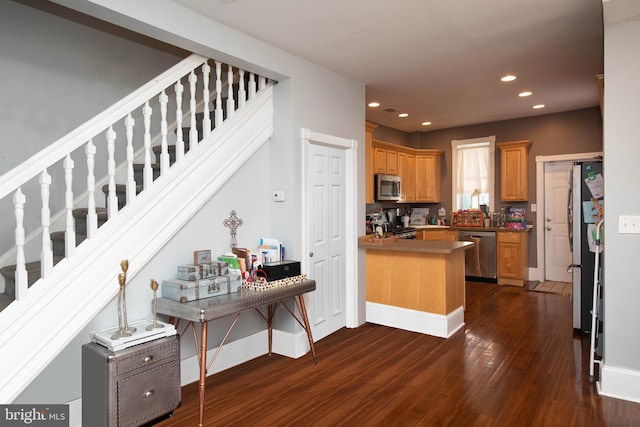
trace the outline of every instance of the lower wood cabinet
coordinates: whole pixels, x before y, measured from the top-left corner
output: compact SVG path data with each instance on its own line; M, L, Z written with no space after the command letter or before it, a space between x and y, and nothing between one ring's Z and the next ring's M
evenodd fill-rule
M498 231L496 234L497 248L497 278L498 284L521 286L528 280L528 232L514 231Z
M140 426L170 413L181 404L179 341L179 334L133 346L119 351L112 351L96 343L85 344L82 348L82 426Z
M418 230L416 236L417 240L438 241L458 241L458 230L436 229L429 229L427 230Z

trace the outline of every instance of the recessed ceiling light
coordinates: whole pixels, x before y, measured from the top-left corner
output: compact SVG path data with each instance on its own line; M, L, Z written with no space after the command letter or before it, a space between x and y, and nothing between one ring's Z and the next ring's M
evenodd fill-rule
M420 123L424 126L428 126L432 124L430 121L427 121Z
M501 81L506 82L508 82L516 80L517 77L513 75L506 75L501 78Z
M531 108L536 109L541 109L545 107L545 105L543 104L539 104L535 105Z
M398 117L403 118L405 118L409 116L409 114L407 113L402 113L398 114Z
M524 91L520 93L517 95L520 97L527 97L532 95L532 92L530 91Z
M368 105L368 106L373 108L381 106L379 102L370 102Z

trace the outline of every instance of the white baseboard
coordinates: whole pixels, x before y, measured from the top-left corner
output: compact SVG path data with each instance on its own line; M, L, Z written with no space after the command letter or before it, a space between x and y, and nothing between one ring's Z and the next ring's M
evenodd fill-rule
M610 367L601 364L600 375L600 381L596 382L599 395L640 403L640 372L626 369Z
M462 306L447 315L441 315L403 308L370 302L366 302L366 321L372 323L383 325L444 338L448 338L464 326L464 310Z
M67 403L69 406L69 427L82 427L82 399L76 399Z

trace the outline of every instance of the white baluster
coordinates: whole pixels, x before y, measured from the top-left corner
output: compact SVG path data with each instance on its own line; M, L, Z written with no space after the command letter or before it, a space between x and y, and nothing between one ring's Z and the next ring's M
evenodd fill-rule
M182 118L183 113L182 110L182 100L183 86L179 79L175 86L176 100L176 129L175 158L176 162L182 159L184 155L185 151L184 143L183 139Z
M196 120L196 87L197 77L194 71L192 71L189 76L190 90L190 131L189 135L190 149L192 149L196 146L198 139L198 134Z
M135 125L135 121L129 113L124 121L126 131L127 147L126 153L127 159L127 170L126 193L126 203L129 204L136 198L136 186L133 163L134 161L133 134L133 130Z
M143 107L144 133L144 157L143 180L144 189L146 189L153 183L153 173L151 163L151 121L152 109L147 101Z
M266 84L266 78L262 76L259 76L258 81L258 90L261 90L265 88Z
M209 86L209 81L210 67L206 61L202 66L203 76L203 98L204 102L203 111L204 116L203 119L203 138L205 138L210 134L211 130L211 123L210 114L209 99L210 95Z
M96 148L91 139L89 140L85 148L85 151L87 159L87 178L88 206L86 231L87 233L87 239L91 239L97 230L98 226L95 197L95 171L94 173Z
M75 221L73 215L73 193L72 186L74 162L68 153L63 163L63 167L65 171L65 182L66 186L65 197L66 219L65 242L65 256L68 258L74 254L76 248L76 244Z
M115 175L115 142L116 134L112 127L109 128L106 133L108 156L107 168L108 180L108 189L107 206L108 218L111 218L117 214L118 208L118 201L116 192Z
M256 83L255 78L256 80L256 76L254 73L250 73L249 84L249 99L252 99L256 94Z
M161 118L161 147L160 164L160 168L161 174L168 172L170 164L169 158L167 138L167 109L168 97L163 89L159 97L160 108Z
M244 74L245 76L245 72L243 69L239 69L239 83L238 102L238 106L239 108L245 105L246 101L245 79Z
M215 60L216 72L216 95L215 122L214 126L217 127L221 125L224 119L223 117L222 96L221 62Z
M41 212L42 234L41 265L41 277L44 278L48 277L53 267L53 259L52 244L50 234L50 226L51 222L49 204L51 177L45 169L40 176L39 182L40 184L42 205Z
M24 207L26 199L19 186L13 197L14 208L16 223L15 235L16 251L15 292L15 299L19 300L25 296L28 288L28 277L25 262L24 248L25 242L25 231L23 222L24 218Z
M233 117L235 110L235 106L233 92L233 67L230 65L228 65L227 80L228 87L227 88L227 118Z

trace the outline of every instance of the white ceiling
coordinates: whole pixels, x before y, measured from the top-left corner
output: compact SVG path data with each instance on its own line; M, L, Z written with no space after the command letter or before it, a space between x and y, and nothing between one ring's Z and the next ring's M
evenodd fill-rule
M432 130L591 107L600 105L596 75L603 72L603 41L602 0L243 0L174 0L189 8L227 25L366 85L366 101L379 101L382 107L365 111L367 120L407 132ZM501 83L499 78L508 73L519 77L513 83ZM529 89L534 95L521 99L517 93ZM539 103L547 105L543 110L533 110L532 106ZM408 112L409 118L397 118L399 112ZM384 108L395 108L397 113L384 112ZM432 121L432 126L421 126L422 121Z

